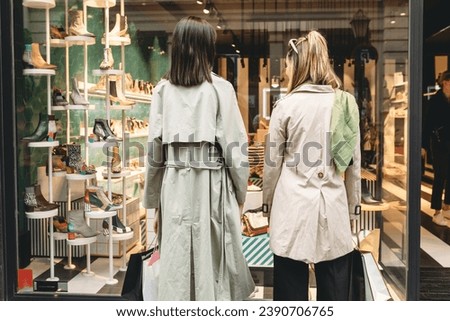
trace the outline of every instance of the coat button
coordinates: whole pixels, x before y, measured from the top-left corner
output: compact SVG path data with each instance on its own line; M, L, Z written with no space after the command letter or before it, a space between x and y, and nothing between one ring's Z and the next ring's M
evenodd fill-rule
M319 172L318 175L319 178L322 179L324 175L323 174L322 172Z

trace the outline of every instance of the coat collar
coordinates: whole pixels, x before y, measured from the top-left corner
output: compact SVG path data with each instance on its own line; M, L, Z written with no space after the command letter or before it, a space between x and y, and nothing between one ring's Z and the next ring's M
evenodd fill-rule
M321 85L309 83L305 83L295 88L292 92L292 93L299 92L314 92L323 93L334 92L334 89L329 85Z

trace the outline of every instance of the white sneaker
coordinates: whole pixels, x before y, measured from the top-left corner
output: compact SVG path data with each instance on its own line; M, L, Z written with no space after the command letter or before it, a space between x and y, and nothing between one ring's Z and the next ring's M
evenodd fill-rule
M434 223L441 226L447 226L447 224L449 224L448 220L445 218L442 212L438 212L440 213L434 215L432 220L433 222Z

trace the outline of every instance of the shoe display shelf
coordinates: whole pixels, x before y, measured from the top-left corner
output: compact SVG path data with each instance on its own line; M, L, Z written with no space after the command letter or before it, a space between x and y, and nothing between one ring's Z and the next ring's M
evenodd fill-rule
M121 69L113 69L113 61L110 42L109 19L109 8L115 5L115 1L93 1L85 0L84 5L90 6L98 8L103 8L104 12L104 18L105 34L103 42L105 46L104 51L104 61L101 62L100 69L93 70L93 76L105 76L105 96L106 122L105 126L109 127L111 119L110 112L112 108L110 86L110 77L114 77L117 82L117 76L122 74L122 85L124 81L125 59L125 53L124 48L125 42L121 42ZM112 216L109 220L108 242L109 262L110 278L107 284L114 284L118 282L113 276L113 242L124 241L133 238L134 234L133 230L122 233L113 233L112 228L113 223ZM90 145L97 144L107 151L107 164L106 175L108 195L108 199L112 201L112 150L119 140L122 145L122 151L124 157L126 148L125 143L121 138L117 138L116 142L112 143L107 141L99 143L97 142L90 143ZM119 270L126 271L126 242L122 242L123 244L122 266ZM127 226L126 208L125 204L126 196L122 204L122 215L125 226ZM130 108L131 104L127 104L126 108L122 108L122 118L125 119L125 110ZM123 177L122 188L124 197L126 195L125 186L125 177ZM121 0L121 15L124 15L124 2ZM121 109L117 104L114 109ZM123 132L125 132L125 124L123 124ZM121 160L126 160L123 156ZM120 89L125 88L121 85ZM87 96L87 89L85 93Z
M108 218L109 223L108 230L108 235L113 235L112 224L112 217L118 214L116 211L90 210L92 211L85 211L86 218L91 219L103 219ZM105 284L112 285L117 284L118 280L114 278L113 254L113 238L109 237L109 244L108 248L109 252L108 254L109 262L109 277ZM91 261L90 260L90 251L89 253L89 257L87 253L87 262Z
M72 246L86 246L86 270L82 275L89 276L93 276L94 274L90 269L90 245L95 242L96 242L97 238L96 236L92 237L83 237L72 239L67 239L68 254L68 262L64 269L73 269L76 267L72 262ZM71 188L71 183L77 181L85 181L85 188L88 181L96 178L96 174L84 174L86 175L72 173L74 174L66 174L67 186L67 213L72 209L71 206L72 201L71 196L72 195ZM86 218L86 222L89 226L90 221Z
M62 239L64 238L58 232L57 236L53 229L53 220L51 218L58 215L59 208L46 211L33 211L31 212L25 211L26 217L31 220L36 220L49 219L50 265L50 275L47 281L59 281L59 278L55 274L54 266L55 246L55 238ZM22 6L35 9L45 9L45 24L46 28L45 32L46 36L46 62L50 67L50 31L49 27L50 15L50 9L55 7L55 0L24 0ZM52 182L53 178L52 161L52 154L53 148L59 145L59 141L49 140L44 141L31 141L27 144L29 148L48 148L48 183L49 187L48 192L48 202L53 204L53 195ZM55 75L55 71L54 68L50 69L23 69L23 75L28 76L47 76L47 114L51 116L51 106L52 102L51 91L51 76Z

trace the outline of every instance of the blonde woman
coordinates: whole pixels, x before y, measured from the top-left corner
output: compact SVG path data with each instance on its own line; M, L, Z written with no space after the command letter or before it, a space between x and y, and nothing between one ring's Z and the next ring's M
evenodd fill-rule
M360 176L359 113L354 97L340 90L341 82L334 72L329 60L326 39L318 31L311 31L304 37L290 40L286 60L289 82L286 96L278 101L271 116L266 149L266 162L264 170L264 202L263 209L270 217L270 245L274 255L274 300L309 300L309 266L313 263L317 286L317 300L348 300L351 254L353 247L349 215L359 210L361 193Z

